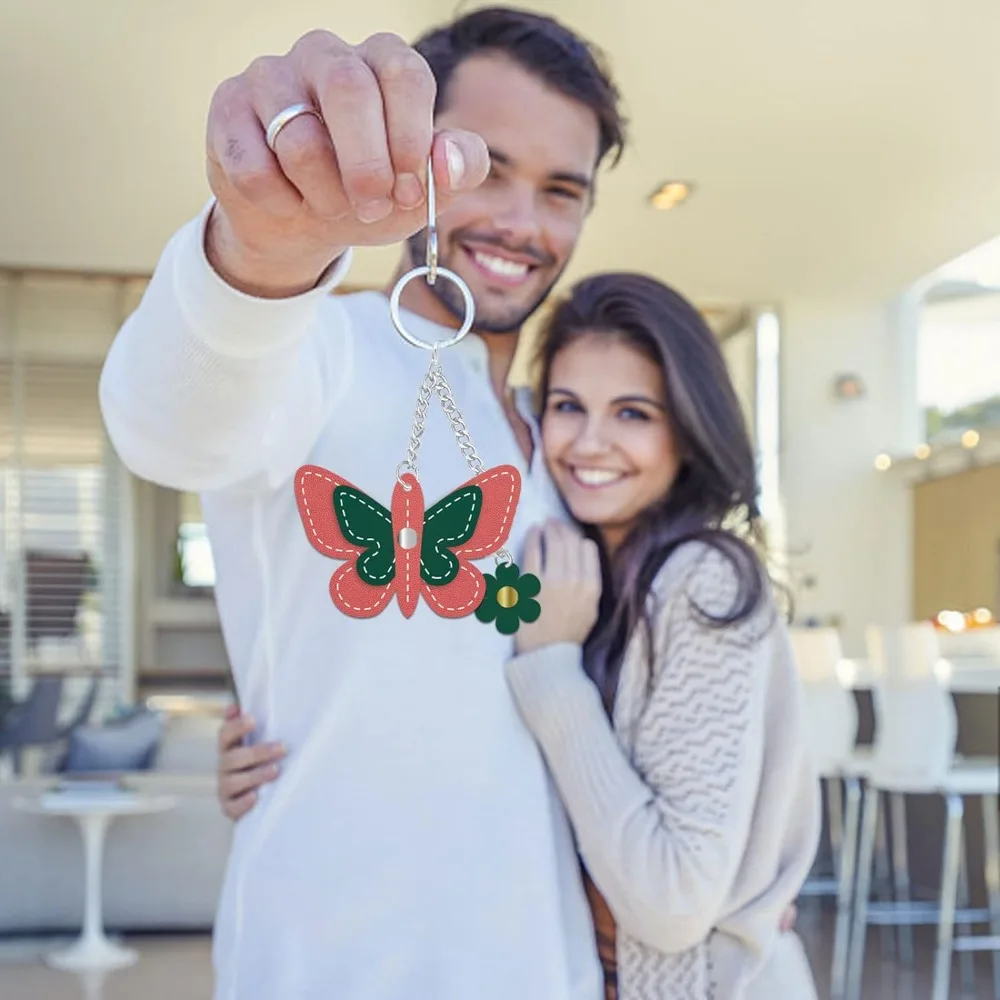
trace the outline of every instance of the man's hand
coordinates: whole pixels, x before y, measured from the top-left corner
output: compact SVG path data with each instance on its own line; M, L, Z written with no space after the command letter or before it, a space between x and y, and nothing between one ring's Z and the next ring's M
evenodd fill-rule
M795 926L797 918L797 906L792 902L784 912L780 921L779 928L782 933L786 933L792 931Z
M254 723L250 717L241 714L237 705L227 709L224 723L219 731L219 757L217 791L221 807L227 817L235 821L245 815L257 802L257 789L276 778L279 773L277 762L284 758L286 750L279 744L243 745L243 739L253 731Z
M207 167L210 184L218 201L209 223L205 249L214 268L231 285L251 295L287 297L312 288L326 267L349 247L399 243L426 225L427 158L432 155L439 211L446 211L454 193L476 188L487 176L490 156L480 136L462 131L434 132L435 79L423 57L396 35L376 34L355 47L327 31L313 31L300 38L286 55L258 57L243 73L222 83L213 95L207 125ZM317 109L324 121L308 113L294 118L279 131L272 151L265 142L268 125L278 113L299 102Z

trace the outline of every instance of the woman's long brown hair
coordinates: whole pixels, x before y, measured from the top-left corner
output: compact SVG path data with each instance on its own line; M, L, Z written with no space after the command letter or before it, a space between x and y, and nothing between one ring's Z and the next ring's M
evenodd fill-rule
M710 623L724 628L753 614L762 600L766 574L754 548L761 545L755 454L742 411L717 339L696 308L681 295L655 279L632 273L608 273L582 280L554 310L543 331L537 357L543 406L548 392L553 358L570 344L587 335L615 337L644 354L662 369L667 412L682 464L670 491L660 502L647 509L612 557L601 545L604 582L599 618L585 646L585 664L609 707L613 703L626 646L638 627L649 629L648 600L657 573L673 552L684 543L699 539L730 558L739 583L733 606L721 617L697 609ZM585 532L600 542L595 526L583 525Z

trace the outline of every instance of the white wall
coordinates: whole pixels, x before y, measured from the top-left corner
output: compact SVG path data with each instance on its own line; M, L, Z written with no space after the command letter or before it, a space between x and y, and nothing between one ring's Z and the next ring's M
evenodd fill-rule
M796 609L799 620L812 616L839 618L848 655L864 655L863 632L867 624L905 621L911 615L912 540L910 491L899 476L876 472L873 459L880 452L898 453L911 450L918 442L915 366L916 310L911 298L888 304L798 300L783 305L783 428L782 475L791 566L796 587ZM836 400L833 393L834 378L843 372L860 375L868 388L866 398L852 402Z
M756 436L755 413L757 397L756 388L756 339L754 326L749 324L722 341L722 351L751 435Z

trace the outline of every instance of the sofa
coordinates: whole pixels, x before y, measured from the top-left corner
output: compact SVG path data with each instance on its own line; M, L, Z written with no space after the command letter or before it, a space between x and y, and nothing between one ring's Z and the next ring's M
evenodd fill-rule
M170 796L177 805L159 814L114 819L108 831L104 855L103 911L106 928L121 931L198 931L211 929L230 845L231 824L221 812L216 796L216 746L219 718L211 714L190 713L166 716L157 750L149 769L126 773L125 780L138 791ZM39 795L54 785L57 776L45 774L0 782L0 934L78 931L82 921L84 890L84 861L80 831L73 819L25 813L14 808L15 799Z

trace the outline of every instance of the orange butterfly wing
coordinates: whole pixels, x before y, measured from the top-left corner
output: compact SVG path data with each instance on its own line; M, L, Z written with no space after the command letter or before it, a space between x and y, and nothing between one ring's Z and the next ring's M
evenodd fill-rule
M389 602L395 591L395 578L382 586L374 586L365 582L358 577L355 566L357 557L365 550L346 539L340 529L334 508L333 495L336 486L356 487L344 478L319 466L305 465L297 471L295 479L296 501L302 522L311 545L318 551L329 558L347 560L347 564L338 568L331 577L329 589L332 600L339 610L351 617L368 618L379 614Z
M470 485L478 485L483 492L483 500L479 519L472 537L464 544L451 550L460 561L460 571L453 581L443 586L431 586L422 581L421 591L425 599L437 614L450 618L464 617L475 611L485 594L485 581L481 572L469 560L487 557L499 550L508 539L521 490L521 475L513 465L492 467L457 488L462 489Z

